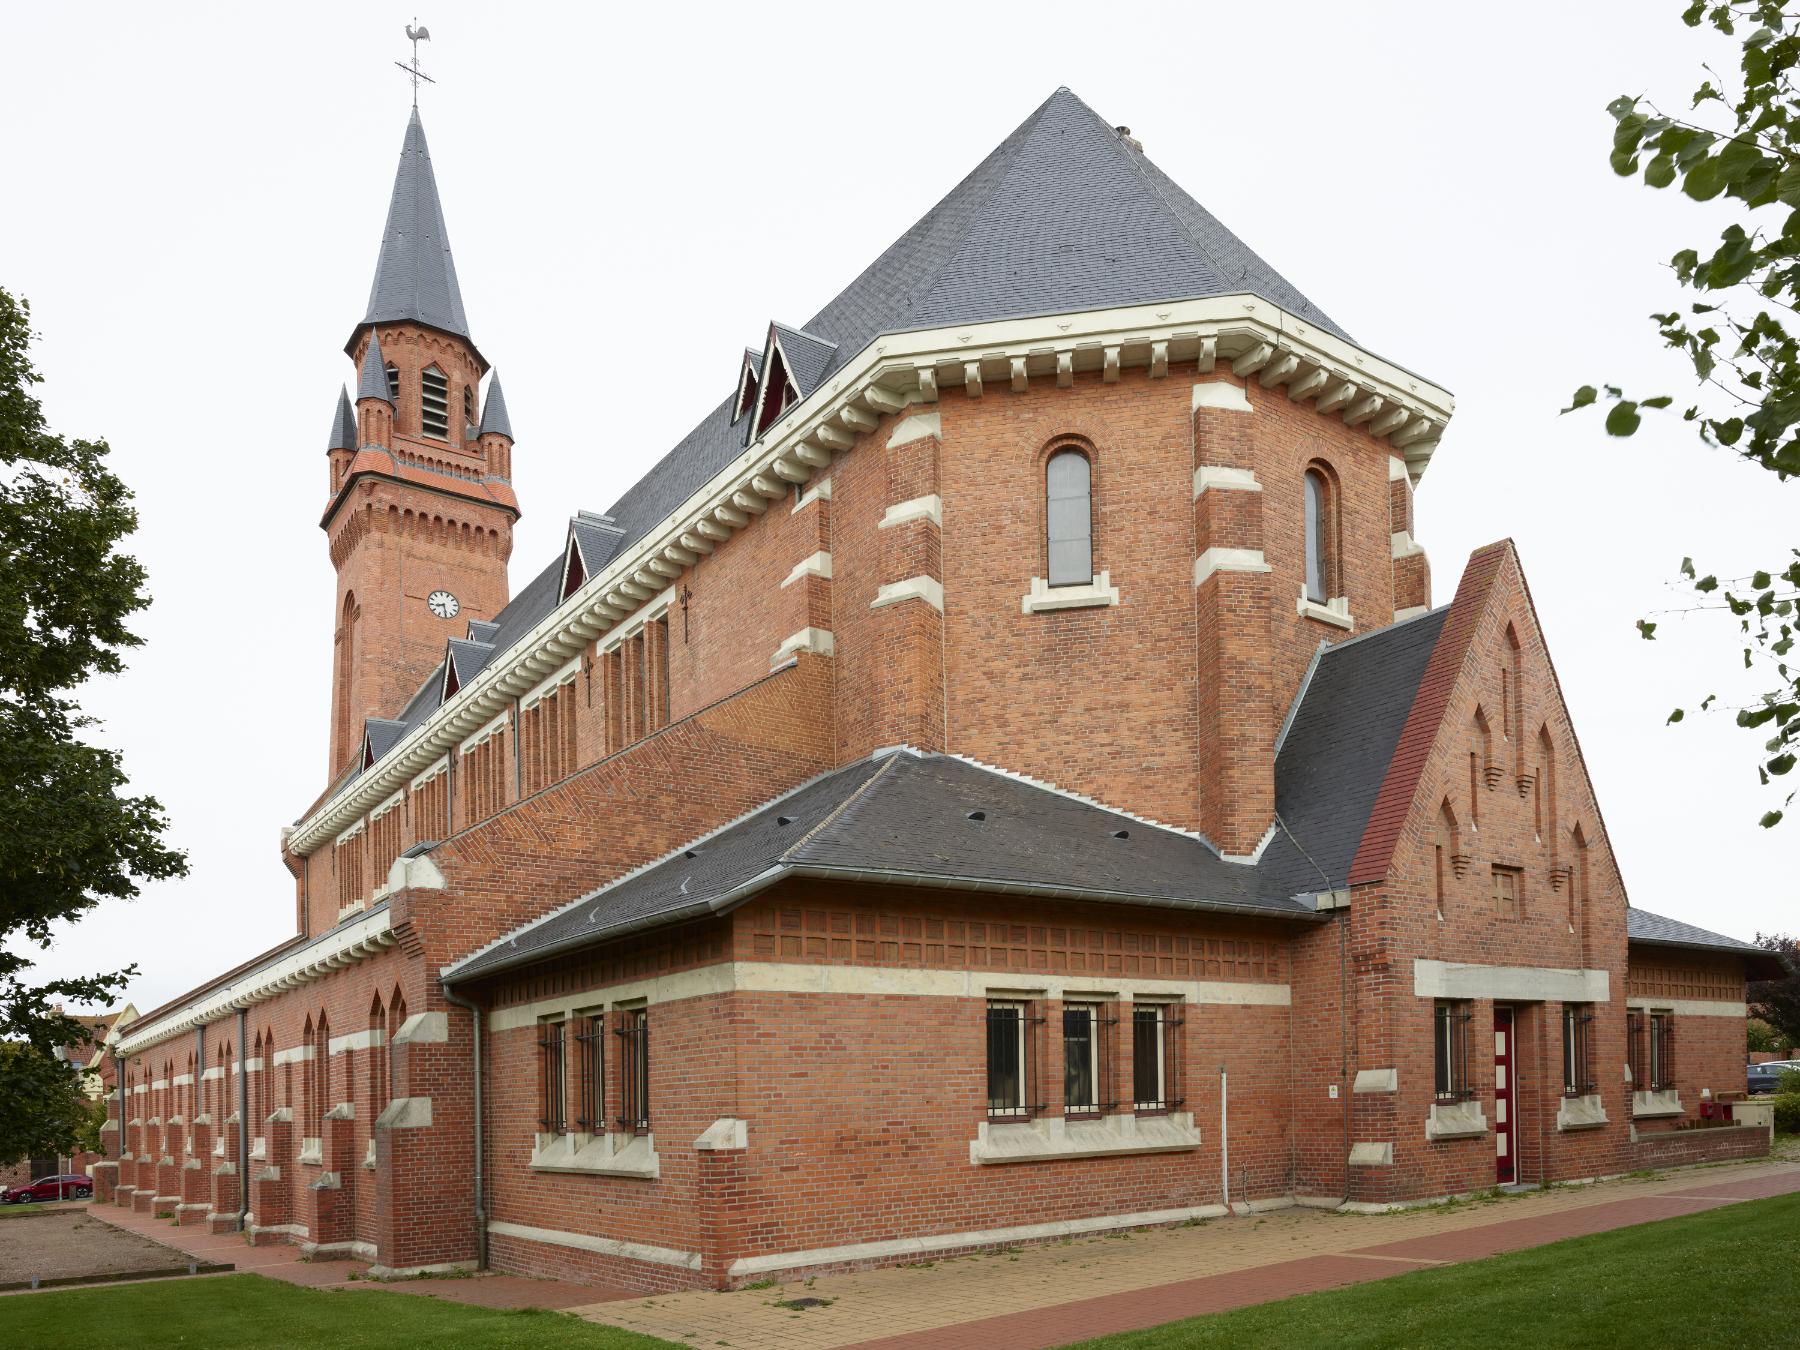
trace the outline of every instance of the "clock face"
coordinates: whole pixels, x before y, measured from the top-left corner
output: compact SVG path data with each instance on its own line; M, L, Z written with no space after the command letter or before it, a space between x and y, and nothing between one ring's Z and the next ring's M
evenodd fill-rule
M442 619L451 619L457 616L460 606L456 597L446 590L439 589L432 592L427 599L427 605L432 613Z

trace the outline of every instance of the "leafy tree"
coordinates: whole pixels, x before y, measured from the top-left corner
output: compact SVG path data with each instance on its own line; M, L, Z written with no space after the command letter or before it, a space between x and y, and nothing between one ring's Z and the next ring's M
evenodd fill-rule
M1800 473L1800 333L1794 329L1800 300L1800 102L1792 80L1800 57L1800 13L1790 14L1775 0L1694 0L1681 15L1688 27L1707 25L1740 41L1736 88L1708 68L1685 117L1667 114L1643 97L1621 96L1607 106L1616 123L1610 162L1615 172L1660 190L1675 186L1696 203L1725 198L1740 205L1714 246L1682 248L1669 261L1677 285L1695 293L1684 314L1677 310L1651 315L1664 342L1688 359L1699 388L1696 401L1681 414L1707 445L1725 449L1768 471L1782 484ZM1744 664L1766 688L1753 703L1735 709L1737 724L1764 738L1757 771L1765 786L1792 773L1800 746L1800 661L1790 660L1796 637L1796 602L1800 600L1800 547L1743 577L1702 576L1689 558L1680 567L1695 608L1726 611L1738 621ZM1624 438L1636 433L1645 410L1671 409L1672 395L1629 396L1616 385L1581 387L1565 412L1607 401L1606 431ZM1794 799L1793 789L1760 819L1764 827L1777 825ZM1640 635L1653 641L1657 623L1639 619ZM1698 706L1712 711L1718 696L1709 694ZM1686 711L1677 707L1667 720L1679 723Z
M79 920L104 898L133 898L141 881L185 875L186 859L161 841L167 820L155 798L129 795L120 754L96 743L98 727L73 696L91 675L120 673L122 649L140 644L125 621L148 604L143 567L118 547L138 524L131 493L107 465L107 443L67 439L50 431L32 387L42 381L29 359L29 305L0 289L0 879L0 1041L12 1043L0 1060L0 1102L5 1102L2 1157L17 1149L49 1151L66 1141L63 1077L74 1077L53 1051L90 1043L86 1030L57 1004L110 1002L136 968L32 984L28 944L47 949L54 922ZM33 1128L52 1132L33 1143L25 1140Z
M1768 1023L1757 1017L1753 1016L1747 1019L1747 1053L1776 1053L1780 1048L1779 1039Z
M96 1147L97 1131L92 1121L96 1104L81 1091L79 1073L75 1067L27 1042L0 1042L0 1091L7 1094L7 1108L0 1112L0 1165L8 1165L36 1156L71 1153L82 1147Z
M1785 975L1780 979L1752 981L1748 986L1747 999L1751 1013L1771 1027L1779 1040L1789 1045L1800 1044L1800 939L1786 934L1759 934L1755 938L1756 945L1774 953L1780 958L1785 968Z

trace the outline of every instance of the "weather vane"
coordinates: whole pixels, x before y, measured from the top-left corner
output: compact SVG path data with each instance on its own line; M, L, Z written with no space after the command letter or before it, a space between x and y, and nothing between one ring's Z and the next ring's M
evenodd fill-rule
M422 41L427 41L431 38L428 28L418 24L415 16L413 24L405 26L404 30L413 47L413 56L410 64L395 61L395 65L409 74L413 88L413 105L416 110L418 104L418 89L420 81L431 83L436 82L420 69L418 61L418 44Z

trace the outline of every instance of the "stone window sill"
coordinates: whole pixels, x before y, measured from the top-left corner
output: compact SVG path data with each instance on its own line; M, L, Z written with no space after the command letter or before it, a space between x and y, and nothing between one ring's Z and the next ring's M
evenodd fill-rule
M533 1170L655 1179L660 1176L660 1159L654 1148L653 1135L606 1134L594 1135L582 1133L556 1134L536 1134L530 1165Z
M266 1137L258 1136L253 1138L249 1157L254 1160L267 1160L267 1142Z
M1478 1099L1458 1102L1436 1102L1432 1104L1427 1120L1425 1132L1428 1140L1443 1140L1481 1137L1488 1132L1488 1122Z
M1677 1089L1649 1092L1634 1092L1632 1099L1632 1114L1634 1119L1672 1117L1684 1114L1684 1109L1680 1101Z
M1557 1114L1556 1123L1558 1131L1574 1131L1595 1128L1609 1124L1602 1098L1598 1093L1562 1099Z
M1323 605L1308 599L1303 590L1297 601L1297 613L1301 616L1349 630L1354 629L1354 621L1349 611L1347 597L1335 597Z
M1096 575L1089 584L1052 586L1044 578L1032 577L1028 591L1021 599L1021 612L1027 614L1075 608L1112 606L1120 604L1120 592L1110 583L1110 570L1103 570Z
M1190 1112L1143 1117L1127 1113L1089 1120L1070 1121L1058 1116L1023 1122L980 1122L976 1138L970 1142L970 1163L982 1165L1070 1158L1109 1156L1193 1149L1201 1144L1201 1134Z
M298 1160L302 1164L322 1165L322 1138L304 1138Z
M362 1165L365 1169L373 1169L377 1166L376 1153L376 1141L372 1136L368 1142Z

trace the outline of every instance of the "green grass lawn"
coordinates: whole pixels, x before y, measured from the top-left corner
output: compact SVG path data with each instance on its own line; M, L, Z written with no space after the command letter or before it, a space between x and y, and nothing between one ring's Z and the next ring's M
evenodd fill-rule
M328 1347L332 1350L390 1350L404 1346L461 1347L578 1348L582 1350L676 1350L669 1342L588 1323L568 1314L539 1310L495 1310L450 1303L424 1296L368 1290L324 1290L303 1288L255 1275L240 1274L0 1297L0 1346L47 1350L122 1345L146 1349L177 1346Z
M1800 1263L1800 1195L1749 1202L1454 1266L1423 1270L1383 1280L1083 1342L1085 1350L1189 1350L1193 1347L1317 1346L1350 1347L1429 1347L1433 1350L1520 1345L1642 1350L1649 1346L1762 1347L1800 1344L1787 1290ZM1384 1240L1372 1225L1370 1245Z

